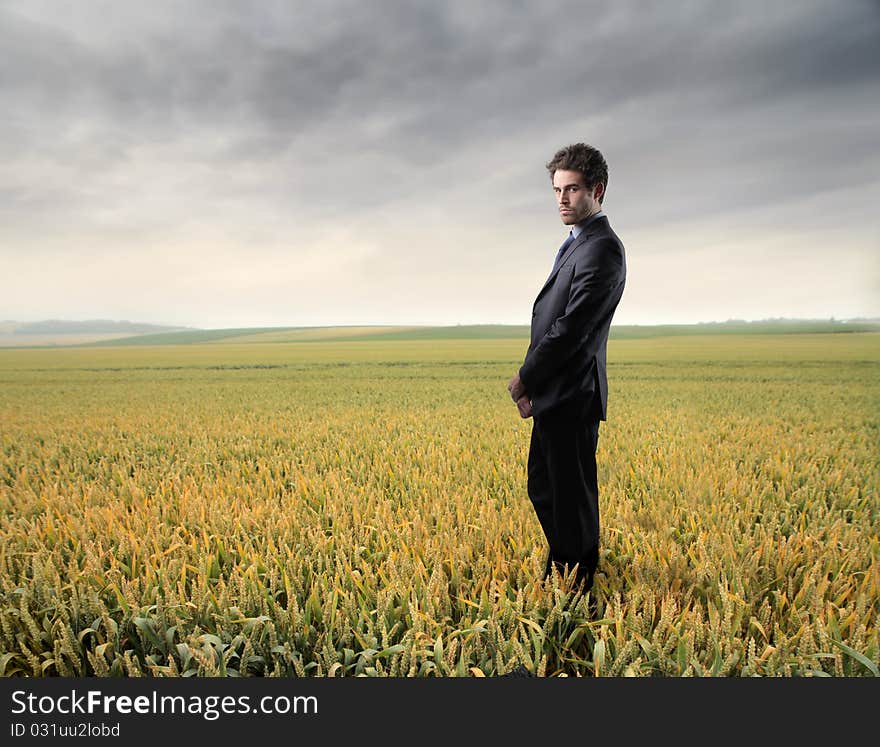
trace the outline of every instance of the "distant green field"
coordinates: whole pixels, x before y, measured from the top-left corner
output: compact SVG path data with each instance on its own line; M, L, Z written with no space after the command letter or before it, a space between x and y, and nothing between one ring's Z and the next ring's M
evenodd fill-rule
M285 340L259 343L225 340L195 345L191 343L123 346L103 345L44 348L0 349L0 370L71 370L102 371L136 369L219 369L301 368L321 363L345 365L364 363L430 363L447 364L471 362L516 364L522 360L528 345L528 337L453 339L413 338L393 339L366 334L362 337L321 340L304 339L291 346ZM880 361L880 333L836 334L819 333L790 335L704 335L613 339L609 341L608 356L610 366L649 362L656 366L697 362L707 365L777 364L846 361L872 363Z
M312 327L239 329L187 331L148 335L106 341L98 344L111 346L120 345L186 344L218 341L229 342L266 342L367 341L529 339L528 325L456 325L439 327L398 326L394 327L363 326L357 327ZM613 325L611 331L611 339L639 339L660 337L703 335L744 335L880 332L880 323L869 322L796 321L774 321L709 323L705 324L640 326L636 325Z
M539 580L546 546L526 493L526 459L532 422L519 419L505 388L528 346L525 328L447 340L416 329L255 330L201 343L0 350L0 676L478 676L502 674L521 663L539 675L613 676L871 676L880 668L880 333L702 334L615 338L609 344L609 420L600 427L598 458L602 515L601 558L591 601L573 596L568 579Z
M91 332L64 333L64 326L56 329L47 325L47 334L0 334L0 349L19 347L40 348L110 346L114 347L221 343L280 343L371 341L529 339L528 325L484 325L426 326L368 326L232 328L145 333L122 337L116 332L109 333ZM637 325L613 325L610 336L612 340L659 338L687 336L810 334L880 332L880 322L872 321L794 320L768 320L755 322L730 321L719 323L641 326ZM39 328L39 324L27 328Z
M504 325L461 325L444 327L382 326L303 327L204 330L143 335L98 343L109 346L124 345L189 344L221 341L227 343L327 342L401 340L506 339L528 337L529 330L528 326Z

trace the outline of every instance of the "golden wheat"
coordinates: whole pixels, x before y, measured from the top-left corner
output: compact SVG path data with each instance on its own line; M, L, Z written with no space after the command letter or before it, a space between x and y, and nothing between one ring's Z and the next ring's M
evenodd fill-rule
M213 344L154 348L0 351L0 504L3 508L0 551L0 674L7 676L352 676L478 676L502 674L521 662L541 675L877 675L880 656L880 475L880 342L875 334L619 341L609 348L611 404L599 438L602 544L599 571L591 598L575 597L564 577L540 583L544 542L525 492L525 468L530 422L519 420L504 387L524 352L521 340Z

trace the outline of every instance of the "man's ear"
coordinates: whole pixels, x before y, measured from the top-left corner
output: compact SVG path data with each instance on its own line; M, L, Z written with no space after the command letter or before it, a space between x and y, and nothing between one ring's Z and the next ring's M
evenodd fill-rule
M605 185L599 181L594 188L594 197L597 201L601 202L605 192Z

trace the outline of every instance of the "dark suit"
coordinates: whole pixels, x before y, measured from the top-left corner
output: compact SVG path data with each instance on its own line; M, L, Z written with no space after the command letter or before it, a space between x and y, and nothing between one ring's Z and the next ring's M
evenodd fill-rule
M594 219L567 248L536 298L532 315L531 342L518 376L531 400L534 419L528 465L528 492L550 547L547 567L579 564L578 576L591 582L598 559L599 520L595 454L600 420L607 419L606 345L611 321L624 289L626 270L624 247L604 215Z

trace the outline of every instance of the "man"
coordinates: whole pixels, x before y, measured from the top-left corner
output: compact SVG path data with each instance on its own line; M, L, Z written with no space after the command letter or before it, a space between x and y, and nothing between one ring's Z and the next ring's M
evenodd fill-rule
M591 587L598 560L599 522L598 490L595 457L600 420L606 420L607 404L606 349L610 324L624 288L626 271L624 248L601 209L608 180L607 164L600 151L581 142L559 150L547 165L562 222L573 230L560 248L550 274L534 303L531 327L531 341L522 366L507 386L522 418L533 417L528 466L528 493L549 545L544 577L549 575L553 566L563 573L577 565L576 581L585 591Z

